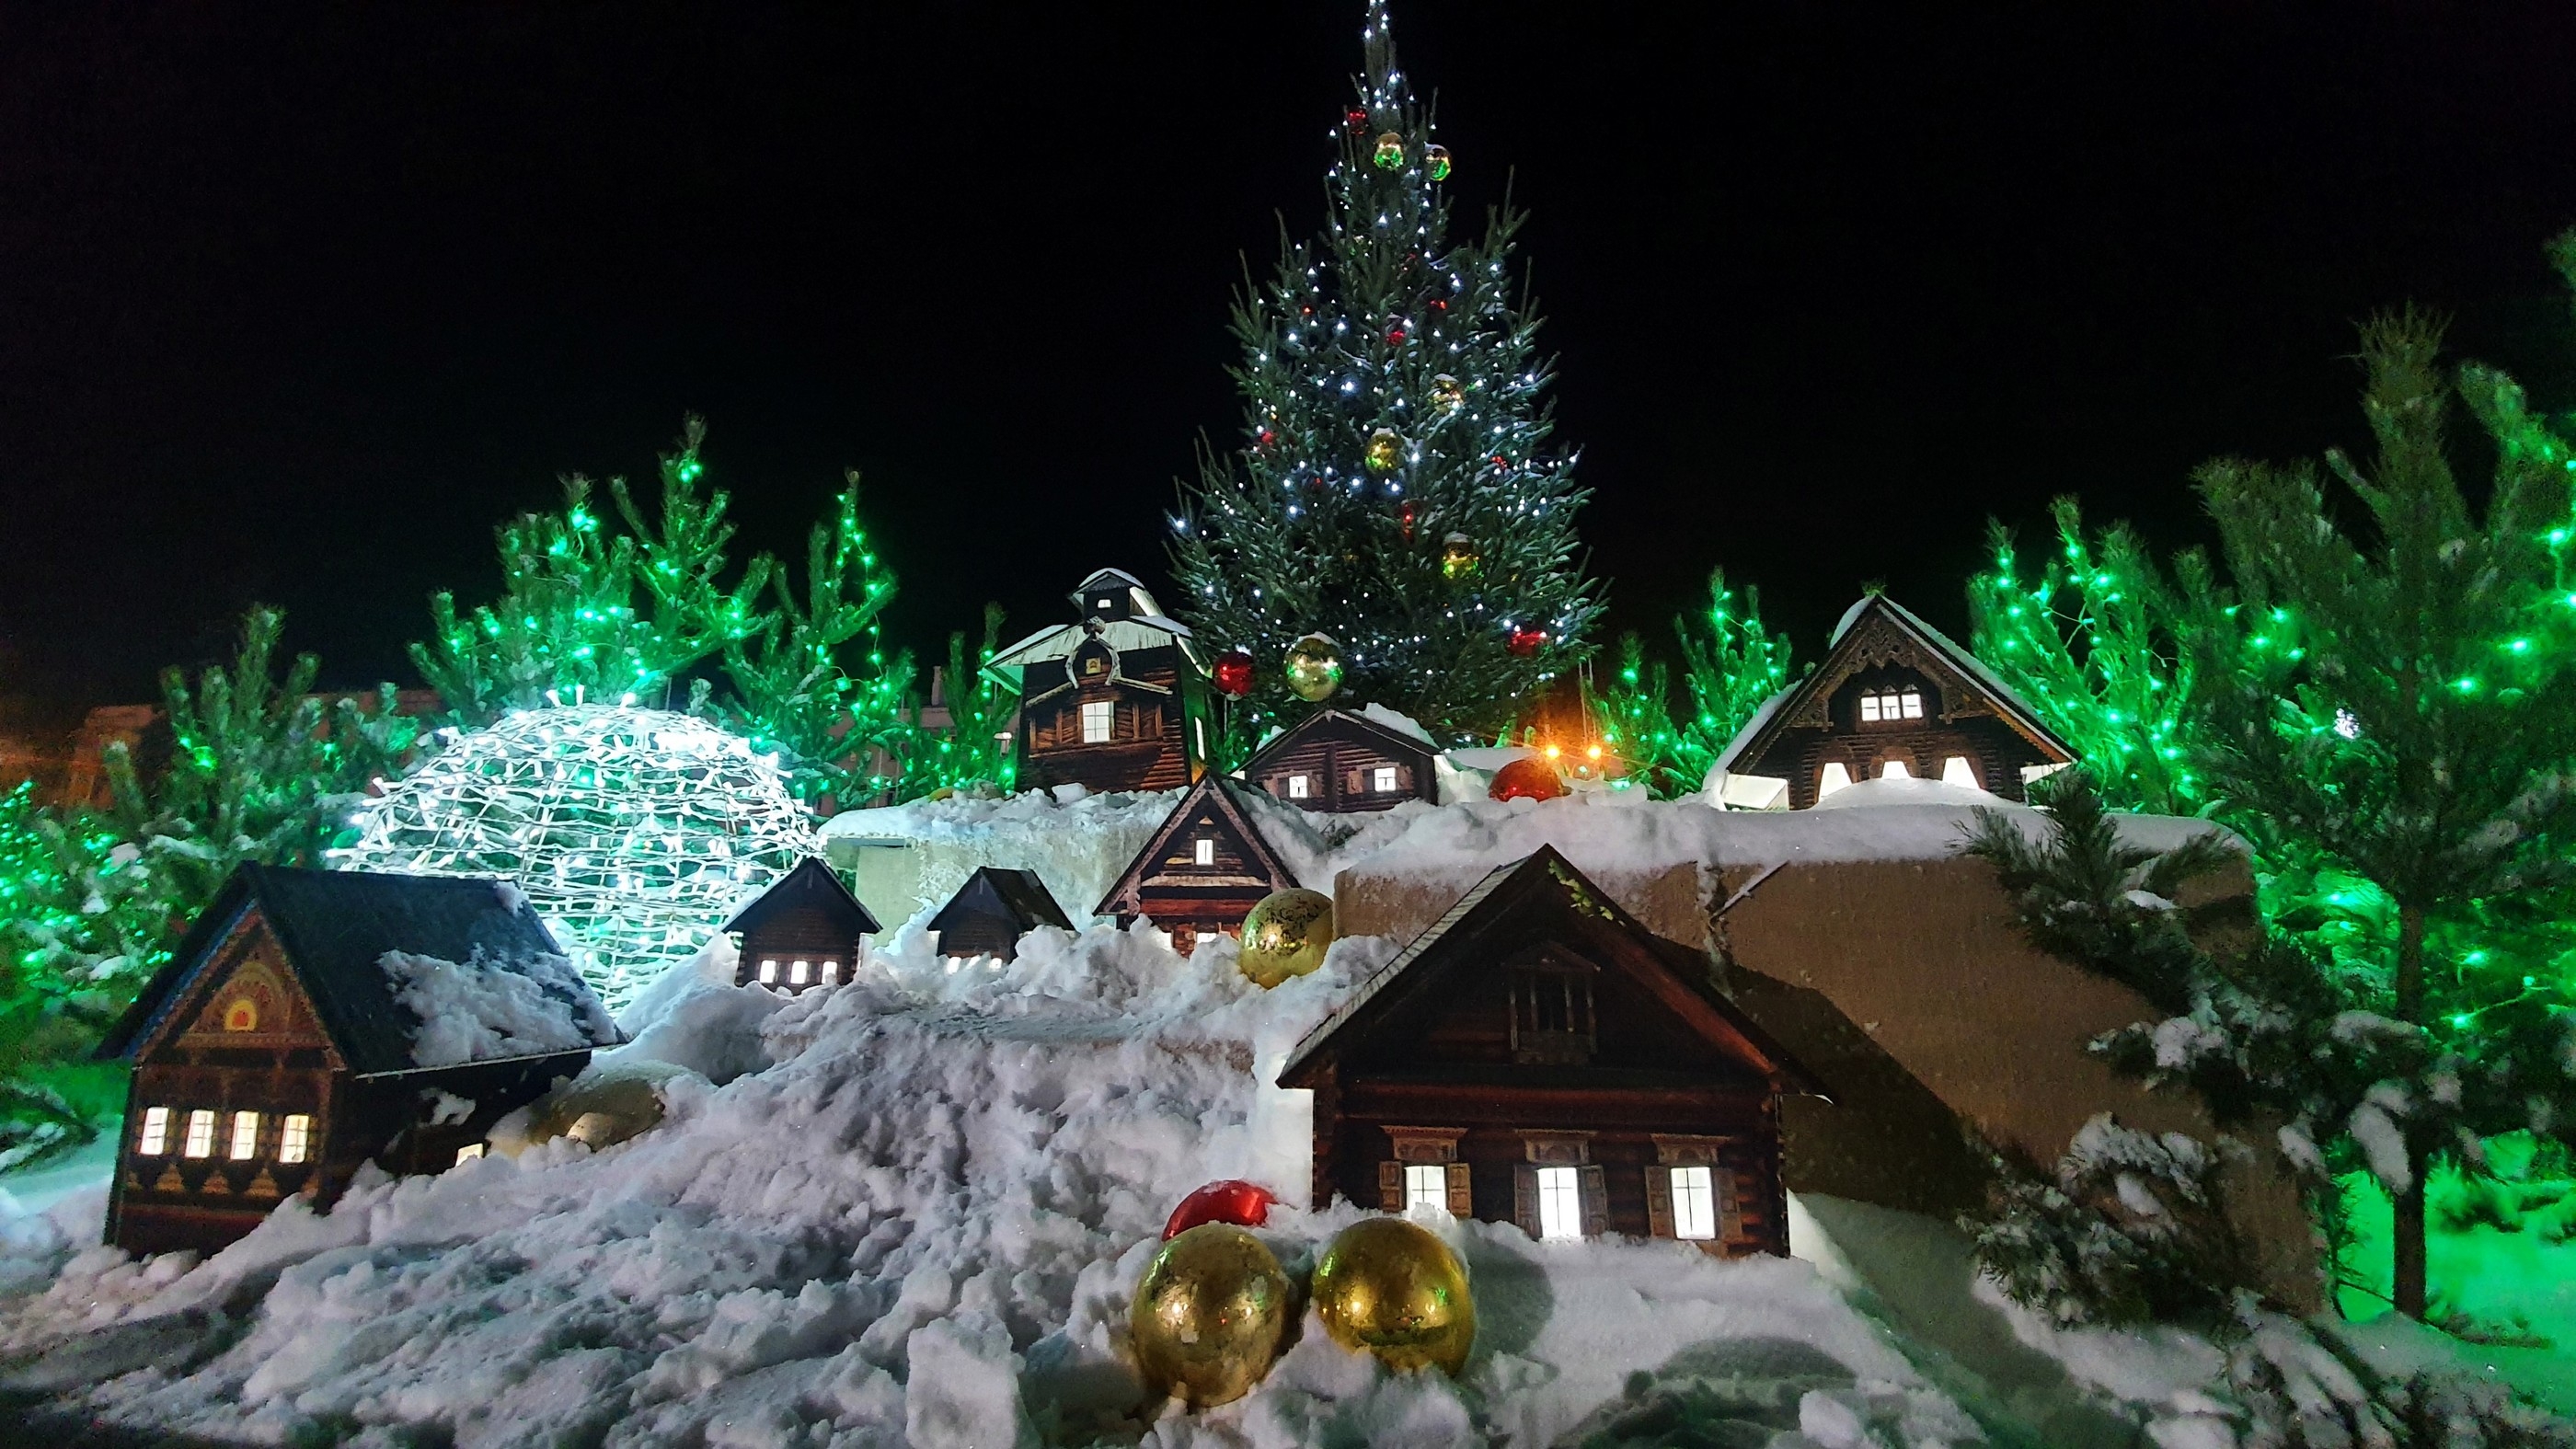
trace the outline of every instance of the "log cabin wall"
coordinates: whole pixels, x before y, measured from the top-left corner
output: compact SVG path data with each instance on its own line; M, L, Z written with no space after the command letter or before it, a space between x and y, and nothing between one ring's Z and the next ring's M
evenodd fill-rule
M1300 723L1262 752L1245 768L1246 779L1273 798L1306 810L1339 813L1380 811L1412 798L1436 802L1437 792L1430 747L1405 748L1383 738L1385 732L1335 712L1325 712Z
M827 910L801 908L779 911L742 933L735 984L744 986L755 982L793 993L819 986L840 985L851 980L863 943ZM795 962L808 962L806 980L795 981ZM775 962L774 974L766 968Z
M1117 655L1115 676L1105 667L1066 688L1041 676L1032 682L1034 696L1022 707L1018 735L1018 780L1022 788L1046 788L1074 782L1096 791L1161 790L1189 785L1193 777L1179 652L1176 648L1130 649ZM1082 731L1083 705L1105 703L1111 707L1111 737L1106 741L1085 743ZM1076 670L1099 659L1095 656L1076 656Z

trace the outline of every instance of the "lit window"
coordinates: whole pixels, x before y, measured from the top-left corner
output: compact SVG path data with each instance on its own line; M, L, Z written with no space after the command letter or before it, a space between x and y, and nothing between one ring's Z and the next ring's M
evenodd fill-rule
M1902 760L1890 759L1883 762L1879 772L1879 777L1885 779L1911 779L1910 769Z
M759 979L762 984L775 984L778 978L779 962L774 959L763 959L760 964Z
M1537 1170L1540 1237L1547 1239L1573 1239L1582 1236L1578 1169L1571 1167L1543 1167Z
M812 969L810 960L799 959L793 961L790 971L790 983L799 986L809 984Z
M1689 1240L1708 1240L1716 1237L1716 1203L1711 1169L1706 1166L1687 1166L1670 1169L1670 1188L1674 1233L1677 1238Z
M1890 722L1924 718L1924 703L1920 690L1909 688L1902 691L1891 689L1865 691L1859 698L1859 718L1862 723Z
M167 1151L171 1109L165 1106L148 1107L143 1117L138 1152L143 1155L161 1155Z
M1210 837L1198 837L1193 842L1193 863L1202 866L1212 866L1216 863L1215 856L1215 841Z
M1817 789L1817 796L1820 800L1848 786L1853 782L1845 765L1839 762L1829 762L1822 768Z
M1405 1184L1404 1207L1408 1210L1418 1206L1425 1206L1446 1211L1448 1207L1447 1170L1443 1164L1406 1164L1404 1171Z
M467 1162L484 1158L487 1144L477 1142L460 1147L457 1152L454 1165L462 1165Z
M1864 722L1879 722L1881 718L1881 705L1880 696L1875 693L1865 693L1859 698L1860 720Z
M1081 737L1083 744L1106 743L1112 738L1114 715L1114 701L1097 701L1081 704Z
M827 960L823 962L821 980L823 984L838 984L840 977L840 963L836 960Z
M1909 689L1902 694L1902 717L1908 719L1918 719L1923 717L1924 712L1923 701L1919 691Z
M1397 789L1397 770L1391 766L1380 766L1373 769L1372 788L1377 793L1391 793Z
M278 1159L284 1165L304 1162L308 1156L311 1124L311 1117L302 1113L285 1116L282 1123Z
M1287 797L1291 799L1305 799L1310 797L1311 789L1311 778L1302 774L1287 777Z
M196 1109L189 1113L182 1154L190 1158L205 1158L212 1154L216 1113L208 1109Z
M259 1113L251 1111L237 1111L233 1114L229 1144L229 1157L234 1161L248 1160L256 1155L258 1139Z
M1973 789L1980 788L1980 783L1973 767L1965 756L1954 756L1947 757L1944 763L1941 778L1943 783Z

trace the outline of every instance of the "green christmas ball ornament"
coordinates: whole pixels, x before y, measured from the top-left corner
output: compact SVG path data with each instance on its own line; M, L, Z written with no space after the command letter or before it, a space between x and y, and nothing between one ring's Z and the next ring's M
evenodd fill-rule
M1286 655L1285 670L1289 689L1300 699L1311 703L1320 702L1334 694L1340 685L1344 672L1337 642L1327 635L1312 632L1293 643Z
M1380 134L1375 141L1373 160L1376 166L1385 170L1395 170L1400 168L1404 161L1404 143L1398 132L1388 131Z
M1478 574L1482 561L1472 538L1463 532L1450 532L1444 540L1441 565L1443 577L1453 583L1464 581Z
M1436 182L1447 179L1452 171L1451 152L1444 146L1435 144L1425 147L1424 160L1430 179Z
M1365 454L1367 464L1371 471L1382 473L1394 471L1402 462L1403 440L1394 429L1381 427L1373 431L1367 444Z

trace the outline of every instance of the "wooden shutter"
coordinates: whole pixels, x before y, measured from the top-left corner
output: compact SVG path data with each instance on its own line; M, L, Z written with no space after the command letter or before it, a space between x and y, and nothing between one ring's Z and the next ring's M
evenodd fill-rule
M1400 1161L1389 1160L1380 1162L1378 1175L1382 1210L1401 1213L1405 1207L1405 1166Z
M1648 1218L1651 1235L1658 1238L1674 1238L1676 1234L1671 1197L1671 1168L1660 1165L1650 1165L1643 1169Z
M1445 1166L1447 1205L1452 1215L1462 1219L1474 1217L1470 1166L1466 1163L1452 1162Z
M1541 1224L1538 1203L1538 1167L1533 1164L1516 1164L1514 1168L1515 1178L1515 1221L1533 1240L1541 1236Z
M1586 1165L1577 1168L1578 1178L1580 1215L1580 1230L1585 1237L1594 1239L1609 1232L1605 1172L1601 1165Z
M1734 1173L1728 1169L1713 1166L1711 1172L1716 1203L1718 1238L1721 1243L1733 1244L1742 1238L1741 1210Z

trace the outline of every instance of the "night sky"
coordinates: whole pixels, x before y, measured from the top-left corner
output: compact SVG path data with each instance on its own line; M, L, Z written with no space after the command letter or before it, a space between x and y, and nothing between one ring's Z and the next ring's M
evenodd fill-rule
M706 10L665 6L18 6L0 9L0 693L21 716L67 724L92 704L149 698L156 667L218 655L244 603L276 601L334 685L400 679L433 588L488 595L493 524L556 499L560 472L646 477L690 410L708 416L710 474L734 491L747 545L796 553L848 464L901 590L890 632L927 653L994 597L1022 630L1061 616L1063 590L1103 563L1161 577L1164 519L1201 431L1233 442L1226 305L1242 270L1321 222L1328 137L1358 64L1358 4L1215 5ZM2169 544L2200 537L2187 472L2218 453L2290 457L2358 440L2352 322L2407 298L2454 313L2457 350L2513 369L2552 407L2576 405L2576 329L2540 249L2576 212L2576 6L2549 4L1888 7L1794 4L1658 7L1398 0L1396 36L1416 85L1436 92L1464 221L1512 184L1560 372L1559 425L1595 495L1581 523L1619 627L1663 632L1714 563L1757 585L1805 657L1865 580L1954 628L1989 515L2032 529L2062 491Z

